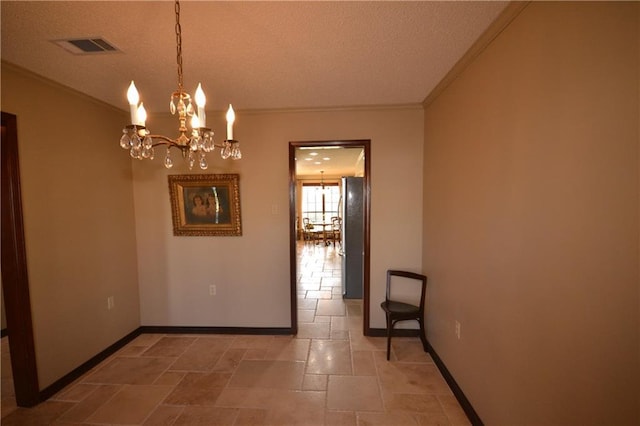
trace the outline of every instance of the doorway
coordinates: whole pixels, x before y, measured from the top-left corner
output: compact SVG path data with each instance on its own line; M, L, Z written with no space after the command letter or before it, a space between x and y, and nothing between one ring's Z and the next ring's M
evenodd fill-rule
M26 254L22 211L18 154L17 119L15 115L1 112L2 127L1 146L1 201L3 206L1 216L1 243L2 259L1 264L2 286L4 301L16 402L18 406L29 407L39 403L39 389L36 365L26 259Z
M357 150L362 153L362 182L363 186L362 203L362 220L363 224L362 247L362 315L363 319L362 330L365 336L370 335L369 315L370 243L370 140L339 140L337 141L298 141L289 143L290 219L290 265L291 307L291 330L293 334L298 334L298 296L297 281L299 275L297 257L302 218L298 217L297 200L298 184L299 178L297 172L297 161L305 161L301 159L296 160L297 154L305 150L327 153L326 157L331 157L330 151L336 152L340 150ZM324 167L320 166L318 170L317 182L323 182L324 175L318 172ZM333 172L333 179L340 173Z

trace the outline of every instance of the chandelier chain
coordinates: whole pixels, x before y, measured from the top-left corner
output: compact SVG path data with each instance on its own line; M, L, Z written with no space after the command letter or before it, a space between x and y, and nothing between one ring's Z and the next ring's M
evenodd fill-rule
M181 93L183 90L183 81L182 58L182 39L181 35L180 14L180 6L179 1L175 1L175 14L176 18L175 31L176 36L177 56L178 82L178 88Z

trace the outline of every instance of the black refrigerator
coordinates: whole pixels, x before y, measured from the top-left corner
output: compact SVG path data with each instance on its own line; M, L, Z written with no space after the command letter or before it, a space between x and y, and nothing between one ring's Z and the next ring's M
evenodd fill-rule
M343 251L342 264L343 298L352 299L361 299L363 296L363 273L364 241L364 219L363 196L364 190L362 177L344 177L342 180L342 247Z

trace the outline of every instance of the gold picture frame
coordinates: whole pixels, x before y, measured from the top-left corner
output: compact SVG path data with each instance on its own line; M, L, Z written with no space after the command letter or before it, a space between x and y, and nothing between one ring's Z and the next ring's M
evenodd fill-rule
M239 189L239 174L193 174L191 175L168 175L174 235L179 236L242 236Z

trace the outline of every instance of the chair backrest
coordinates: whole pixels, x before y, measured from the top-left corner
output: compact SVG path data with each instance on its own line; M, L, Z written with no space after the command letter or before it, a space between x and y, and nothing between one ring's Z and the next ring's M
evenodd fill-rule
M342 219L338 217L334 217L333 219L332 217L332 230L337 231L338 231L341 229Z
M396 270L387 270L386 295L386 300L393 300L391 297L391 292L394 281L391 277L399 277L411 279L420 281L421 288L420 289L420 298L419 307L421 311L424 311L425 300L427 280L427 276L420 274L406 271ZM399 284L401 280L398 280L399 282L395 284Z
M305 218L302 219L303 223L303 226L304 230L309 230L313 228L313 224L311 224L310 219L305 217Z

